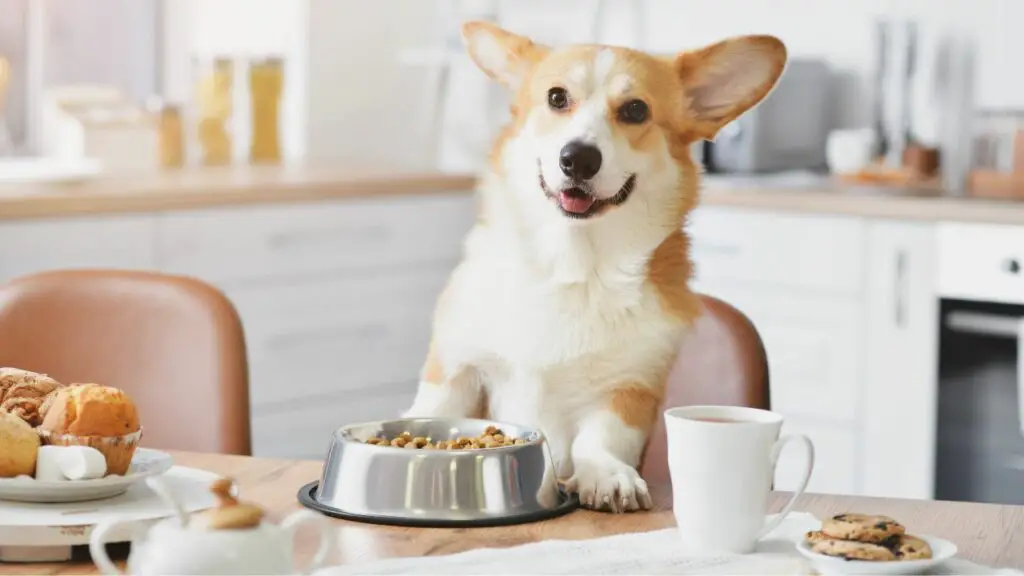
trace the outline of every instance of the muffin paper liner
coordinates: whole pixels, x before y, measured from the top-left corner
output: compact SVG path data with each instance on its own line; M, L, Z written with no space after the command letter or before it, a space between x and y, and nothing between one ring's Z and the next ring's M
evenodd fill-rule
M121 436L110 437L98 436L80 436L68 434L56 434L43 430L38 430L43 444L63 446L85 446L93 448L102 453L106 461L107 467L106 475L126 475L131 465L132 459L142 435L142 428L135 432Z

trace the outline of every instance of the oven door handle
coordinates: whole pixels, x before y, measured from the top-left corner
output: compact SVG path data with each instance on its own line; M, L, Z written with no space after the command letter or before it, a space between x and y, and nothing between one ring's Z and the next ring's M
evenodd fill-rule
M1016 317L961 311L954 311L947 314L945 322L946 327L954 331L1008 338L1015 338L1017 342L1017 367L1016 371L1018 402L1018 420L1021 433L1024 437L1024 317Z
M1018 420L1022 435L1024 437L1024 317L1018 320L1017 349L1017 371L1016 375L1017 379L1018 407Z

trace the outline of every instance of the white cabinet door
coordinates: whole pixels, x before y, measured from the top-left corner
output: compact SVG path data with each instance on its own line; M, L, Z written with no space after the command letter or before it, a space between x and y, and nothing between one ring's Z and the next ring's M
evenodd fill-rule
M475 215L474 199L469 194L412 195L403 197L354 199L325 202L223 208L169 213L160 218L158 228L160 264L171 272L197 276L222 287L280 282L364 269L383 269L453 263L460 257L464 237L474 223Z
M810 292L796 293L789 289L754 287L743 283L712 281L694 283L696 289L724 300L737 308L750 318L764 342L768 358L771 389L770 396L772 409L788 417L795 416L851 425L857 418L857 388L862 376L862 304L856 300Z
M0 283L23 275L55 269L88 268L149 269L156 268L154 217L149 214L99 217L12 221L0 223Z
M781 434L801 434L807 436L814 446L815 462L811 477L806 490L809 493L855 495L859 493L859 486L857 470L857 444L854 426L838 426L830 422L818 422L796 418L788 418L784 421ZM776 470L774 488L783 491L795 491L806 467L807 455L799 443L791 443L784 448L779 458Z
M864 493L871 496L927 499L933 496L937 383L938 310L935 257L936 253L935 228L930 223L872 222L868 233L867 319L867 369L861 386L863 477Z

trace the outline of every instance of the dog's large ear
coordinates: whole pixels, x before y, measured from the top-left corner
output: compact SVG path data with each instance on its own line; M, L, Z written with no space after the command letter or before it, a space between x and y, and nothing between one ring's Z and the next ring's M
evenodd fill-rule
M462 28L462 37L470 57L483 72L496 81L513 90L519 86L531 67L547 53L549 49L533 42L528 38L511 33L491 23L482 21L472 21L464 24Z
M695 51L685 52L676 57L674 64L688 102L691 115L696 122L695 128L696 136L705 139L712 139L721 128L760 102L772 90L783 71L787 58L786 46L776 37L763 35L754 35L731 38Z

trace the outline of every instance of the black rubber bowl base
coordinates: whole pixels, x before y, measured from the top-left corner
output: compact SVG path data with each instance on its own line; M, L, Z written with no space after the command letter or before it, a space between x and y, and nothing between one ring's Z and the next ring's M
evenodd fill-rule
M314 481L302 487L298 493L298 500L304 507L330 517L352 521L372 524L407 527L434 528L468 528L506 526L536 522L556 518L566 514L579 507L578 496L561 492L562 501L555 508L523 514L468 520L447 520L391 517L348 513L322 504L316 500L315 495L319 481Z

